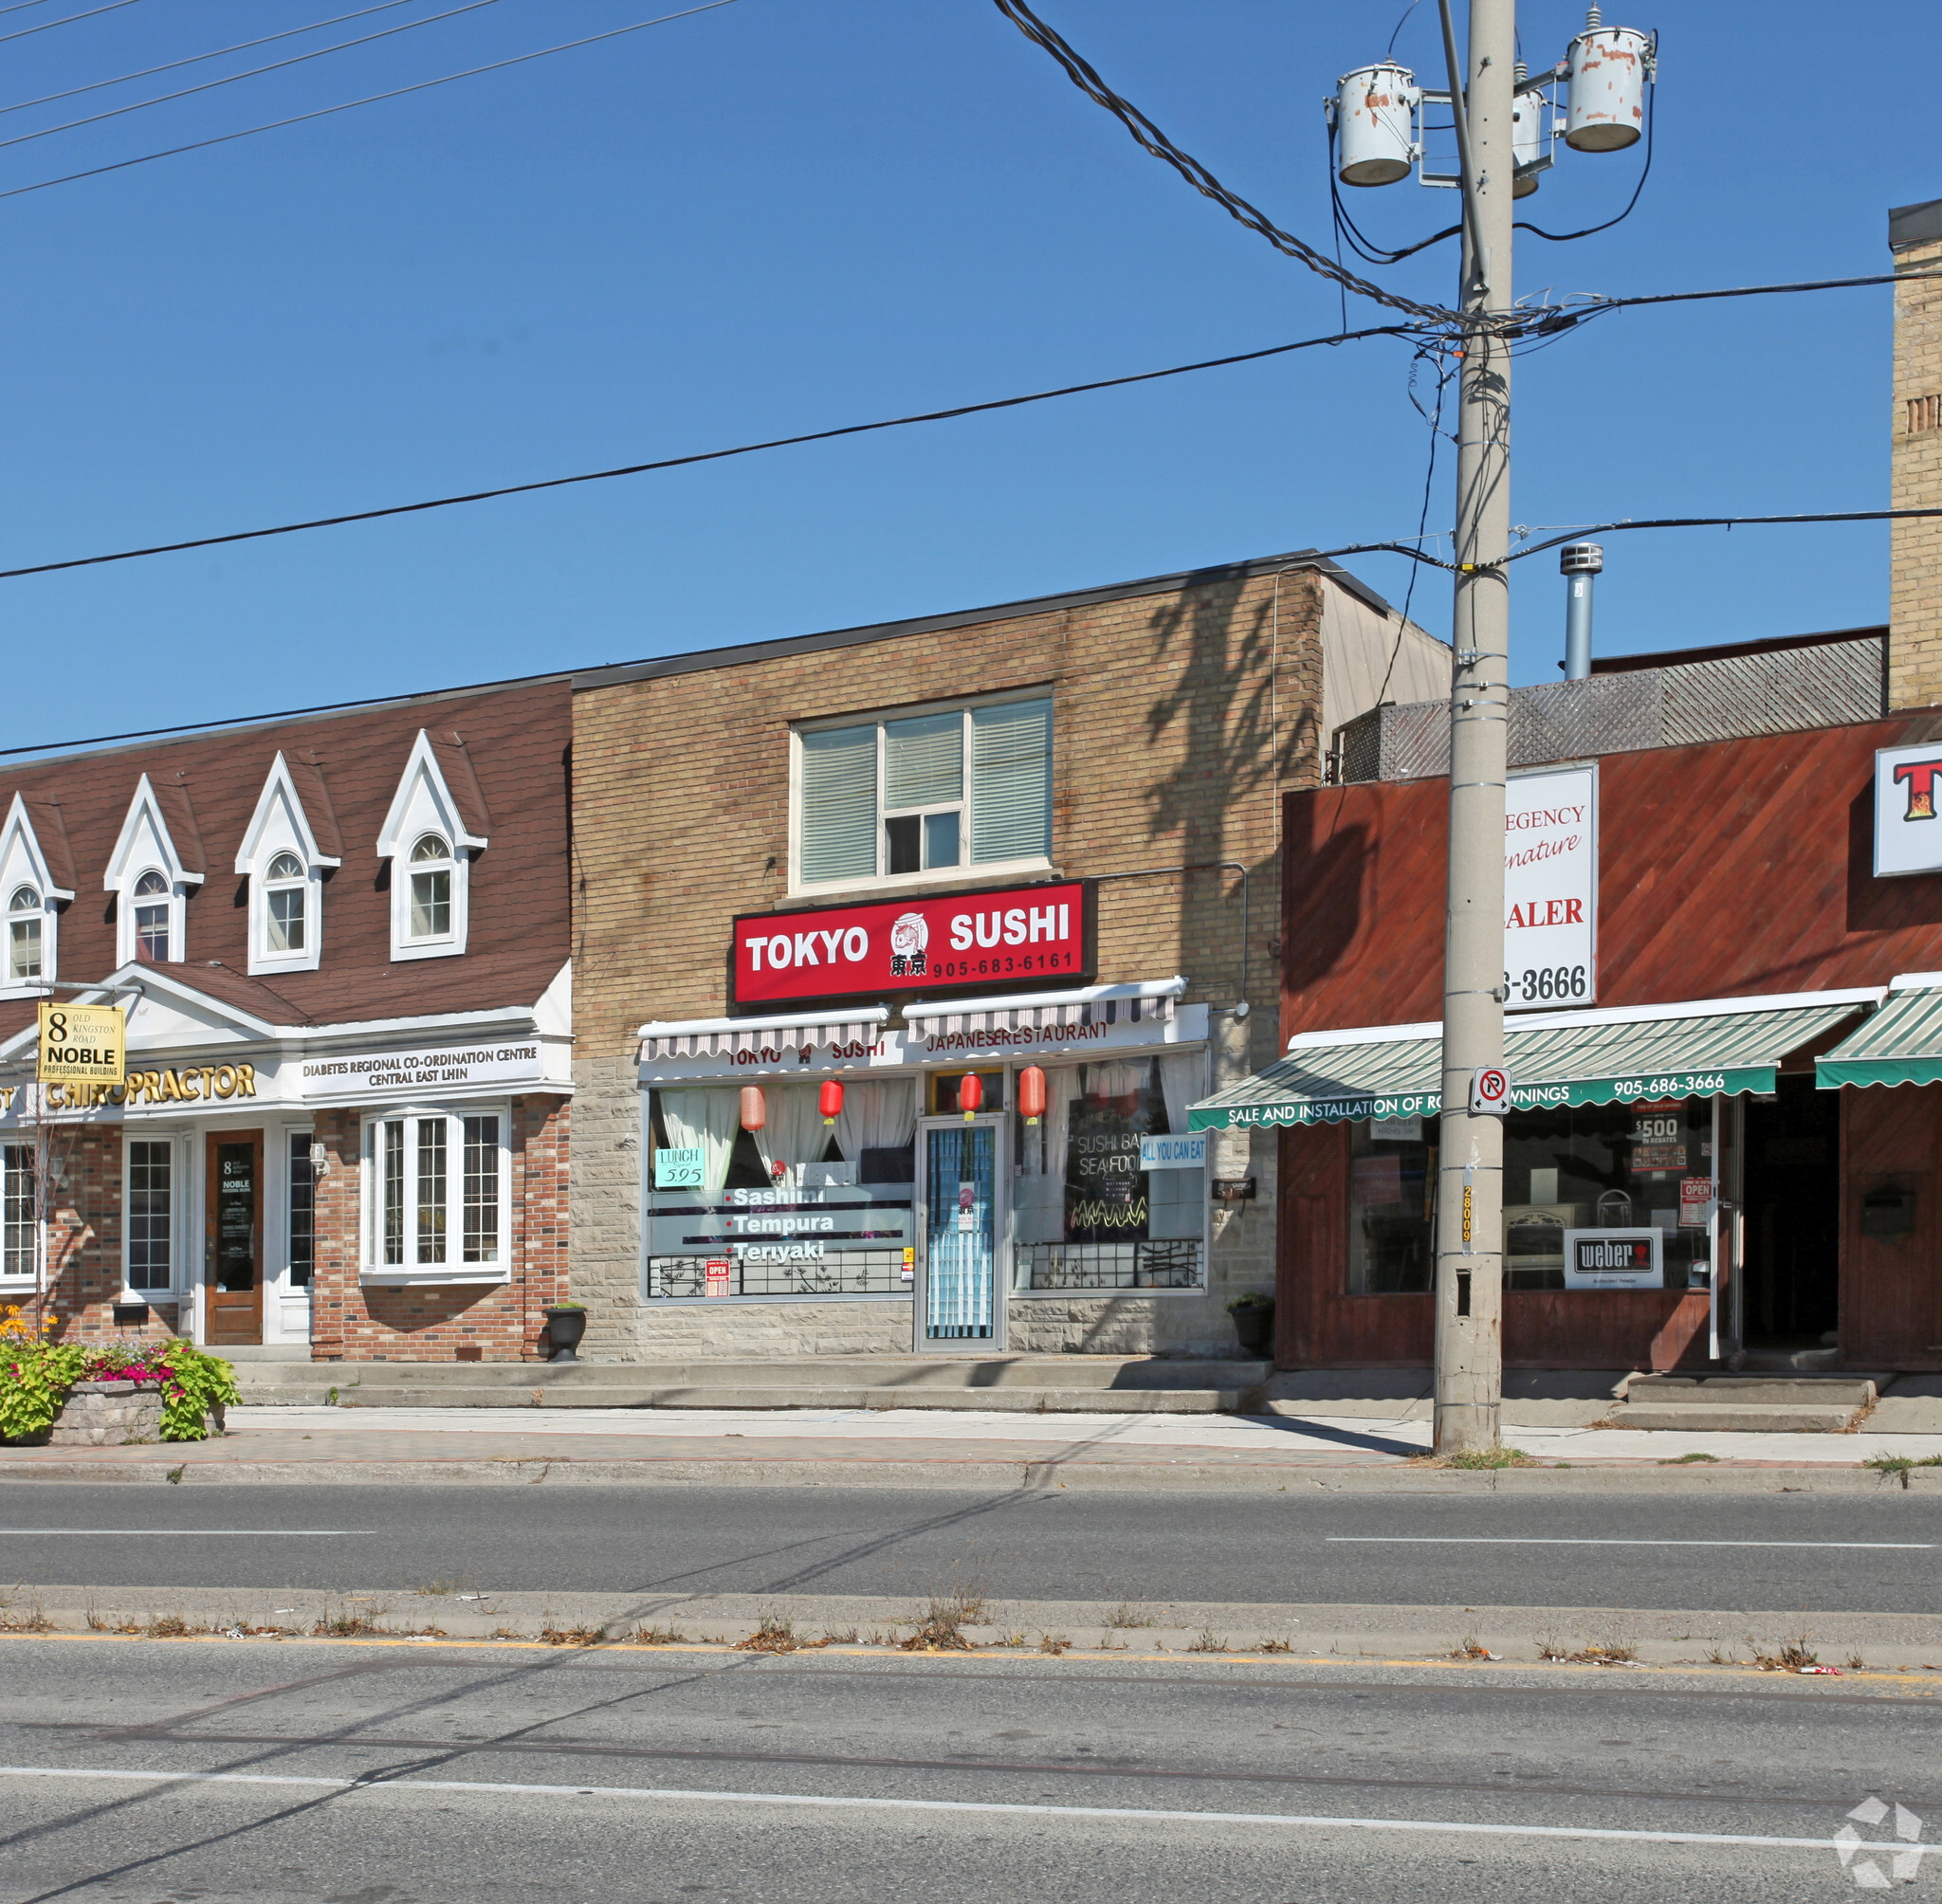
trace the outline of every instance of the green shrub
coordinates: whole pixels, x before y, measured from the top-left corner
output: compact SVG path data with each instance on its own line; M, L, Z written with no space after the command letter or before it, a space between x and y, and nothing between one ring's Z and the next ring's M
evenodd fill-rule
M231 1364L206 1353L185 1339L123 1346L20 1340L17 1336L0 1344L0 1440L16 1441L40 1438L50 1428L74 1383L82 1380L158 1382L162 1396L161 1436L164 1440L196 1440L208 1435L208 1418L240 1399Z
M50 1428L75 1381L82 1380L87 1352L79 1346L40 1341L10 1341L0 1347L0 1441L38 1440Z

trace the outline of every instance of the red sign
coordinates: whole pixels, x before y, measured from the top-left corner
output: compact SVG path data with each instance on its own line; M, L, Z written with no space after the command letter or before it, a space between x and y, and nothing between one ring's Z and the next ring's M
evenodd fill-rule
M820 909L740 916L734 922L734 998L738 1004L819 999L903 991L1005 991L1087 982L1093 970L1090 888L1082 881L871 902Z
M730 1293L731 1258L706 1259L705 1273L705 1293L706 1297L727 1297Z

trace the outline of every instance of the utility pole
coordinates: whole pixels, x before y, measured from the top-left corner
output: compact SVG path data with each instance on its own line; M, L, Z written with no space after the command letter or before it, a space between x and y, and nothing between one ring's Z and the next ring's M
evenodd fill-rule
M1486 320L1511 309L1515 0L1471 0L1467 66L1458 55L1450 0L1438 0L1462 173L1464 218L1459 307L1465 317L1457 453L1454 644L1442 1087L1437 1216L1435 1449L1442 1455L1489 1450L1500 1441L1502 1369L1503 1118L1471 1113L1471 1083L1479 1069L1503 1064L1505 950L1505 787L1507 758L1510 359L1508 339L1492 332Z

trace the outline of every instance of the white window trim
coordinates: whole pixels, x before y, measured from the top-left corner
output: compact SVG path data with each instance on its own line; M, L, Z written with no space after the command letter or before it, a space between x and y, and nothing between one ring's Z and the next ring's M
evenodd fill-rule
M874 712L865 711L805 722L790 728L789 786L788 897L822 897L933 887L967 887L1052 870L1053 863L1047 854L893 874L880 872L873 877L807 884L801 878L802 781L802 736L874 724L877 730L876 842L879 867L885 858L883 823L887 817L955 810L961 814L961 851L970 851L972 790L969 719L974 710L1009 704L1056 700L1050 684L996 694L921 704ZM962 713L965 723L964 772L960 801L930 808L885 809L884 723L941 713ZM1054 713L1053 751L1058 747Z
M49 983L57 979L60 906L74 899L74 891L56 887L22 796L16 793L0 833L0 999L44 997ZM10 967L11 914L5 910L14 890L21 886L32 886L42 897L41 975L34 979L13 980Z
M376 852L391 861L391 960L396 961L464 955L467 948L469 921L469 870L472 857L489 843L467 830L427 733L421 729L379 833ZM410 853L418 840L430 832L442 834L451 850L451 929L448 934L429 939L413 937L410 930Z
M23 1293L30 1294L41 1287L46 1249L46 1225L37 1208L34 1225L33 1267L24 1275L10 1275L6 1272L4 1254L0 1254L0 1296L15 1297ZM22 1146L31 1152L34 1147L31 1131L22 1130L0 1137L0 1199L4 1199L6 1187L5 1146Z
M150 870L160 872L169 888L169 949L166 962L182 962L186 958L186 899L190 888L204 884L204 874L187 870L179 856L147 775L142 775L108 863L103 881L104 889L117 895L117 958L119 964L137 963L134 887Z
M121 1163L121 1293L116 1300L127 1303L179 1302L190 1285L184 1272L190 1257L192 1188L189 1179L191 1156L190 1140L179 1132L124 1126ZM165 1287L137 1288L130 1282L132 1233L128 1217L130 1202L131 1144L137 1142L167 1144L171 1159L171 1203L169 1228L171 1282Z
M322 897L325 870L340 867L341 859L321 854L284 753L277 753L236 855L234 870L248 881L248 970L252 975L320 969L322 931ZM304 947L292 953L270 949L266 870L282 852L293 853L304 871Z
M369 1287L505 1286L511 1282L512 1175L511 1107L508 1101L448 1104L404 1104L373 1109L364 1116L360 1135L360 1214L359 1281ZM376 1149L376 1130L387 1122L438 1117L448 1120L448 1248L463 1247L463 1120L467 1116L494 1115L500 1120L499 1168L499 1262L437 1266L416 1264L389 1265L382 1261L382 1180ZM407 1176L407 1254L412 1250L409 1214L415 1203L410 1190L415 1177L415 1144L408 1135L405 1149Z

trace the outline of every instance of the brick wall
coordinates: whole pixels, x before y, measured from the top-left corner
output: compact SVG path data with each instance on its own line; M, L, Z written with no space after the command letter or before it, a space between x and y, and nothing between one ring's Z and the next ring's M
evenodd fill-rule
M481 1361L543 1360L544 1309L565 1295L569 1107L564 1099L536 1096L514 1100L510 1132L512 1190L507 1240L512 1270L509 1285L381 1289L359 1285L359 1114L354 1109L321 1112L315 1129L329 1154L329 1167L316 1186L316 1239L312 1307L312 1356L317 1361L451 1361L459 1347L478 1347Z
M1115 881L1100 887L1098 979L1107 982L1187 974L1187 1000L1212 1003L1218 1084L1243 1074L1273 1053L1279 970L1278 792L1314 784L1318 751L1323 580L1301 571L1242 577L686 674L590 687L575 696L575 1108L581 1134L573 1178L574 1293L591 1308L586 1352L595 1357L908 1348L907 1304L648 1307L637 1299L641 1118L633 1033L645 1019L720 1016L727 1010L729 919L787 900L789 729L793 722L1048 685L1054 702L1053 866L1068 878L1231 859L1249 869L1248 988L1253 1016L1233 1016L1242 968L1240 880L1232 870ZM1221 1133L1214 1174L1259 1180L1257 1205L1218 1207L1210 1289L1205 1297L1034 1299L1010 1306L1016 1348L1233 1347L1224 1304L1244 1288L1272 1288L1273 1144Z
M1896 285L1891 505L1897 508L1942 505L1942 278ZM1891 615L1889 706L1896 709L1942 704L1942 519L1896 522L1891 524ZM1942 241L1912 245L1896 253L1896 270L1935 269L1942 265Z
M177 1310L172 1306L152 1307L144 1323L124 1325L115 1323L112 1305L123 1292L122 1246L122 1130L119 1125L49 1126L44 1137L48 1176L46 1195L48 1305L66 1339L128 1342L166 1338L175 1332Z

